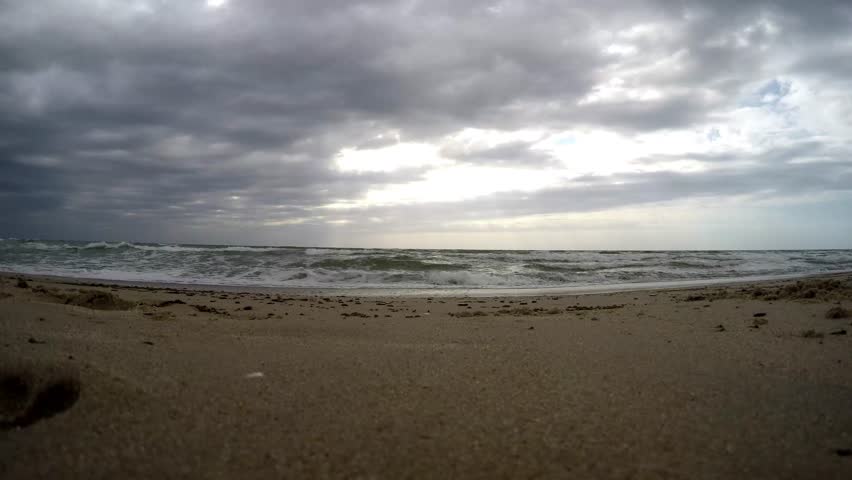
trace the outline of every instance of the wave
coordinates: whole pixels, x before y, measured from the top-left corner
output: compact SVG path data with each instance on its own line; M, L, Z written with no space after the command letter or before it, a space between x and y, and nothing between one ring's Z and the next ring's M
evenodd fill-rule
M606 265L604 264L592 266L587 264L581 265L565 262L566 263L554 265L550 263L528 263L523 265L525 268L538 271L548 272L576 273L581 272L590 272L606 270L616 268L612 265Z
M809 258L805 257L800 259L808 264L823 266L828 266L841 264L846 265L852 265L852 258L849 257L841 259L831 258L828 259L824 258Z
M666 262L665 265L669 267L688 268L707 268L709 267L708 263L697 262L693 261L692 262L683 260L673 260L675 261Z
M244 246L202 246L171 244L150 244L126 242L109 242L103 241L82 243L27 241L19 241L19 245L13 246L6 245L7 248L16 248L42 250L69 250L74 251L103 250L107 251L122 250L135 250L155 252L168 252L172 253L181 252L236 252L257 253L302 250L295 247L266 247Z
M852 251L753 251L697 252L671 251L540 251L379 249L165 244L108 241L90 242L2 239L0 243L0 270L23 273L57 275L112 280L219 285L342 288L358 287L399 288L455 288L543 287L718 278L731 278L747 276L819 273L852 270Z
M201 247L193 247L178 245L154 245L138 244L127 242L117 242L113 243L103 242L93 242L79 248L86 250L113 250L132 249L144 251L163 252L200 252L209 250Z
M305 255L312 256L319 256L332 254L333 255L352 255L362 253L367 253L367 251L361 251L349 249L321 248L306 248L304 251Z
M444 286L488 287L497 286L522 286L527 285L525 282L512 284L508 276L500 276L492 274L475 272L463 271L445 272L429 272L427 275L429 285Z
M45 251L60 250L67 247L66 245L58 244L51 244L40 242L27 242L27 248L35 250L41 250ZM3 245L7 248L14 248L14 246L9 246Z
M418 260L405 256L396 256L394 257L384 257L328 258L314 262L311 266L317 268L341 270L359 269L389 271L393 270L402 271L424 271L441 270L448 271L469 269L472 266L462 263L446 263L430 262Z

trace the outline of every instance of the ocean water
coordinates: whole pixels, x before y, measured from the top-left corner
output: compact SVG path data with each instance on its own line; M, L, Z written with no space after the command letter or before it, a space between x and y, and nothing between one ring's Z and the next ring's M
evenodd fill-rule
M548 251L359 249L158 244L118 242L85 242L0 239L0 271L122 281L209 285L324 288L459 289L579 287L623 284L786 276L852 271L852 250L742 251Z

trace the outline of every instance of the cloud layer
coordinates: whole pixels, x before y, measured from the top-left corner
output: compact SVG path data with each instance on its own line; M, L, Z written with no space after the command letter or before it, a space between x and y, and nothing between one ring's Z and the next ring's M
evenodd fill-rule
M293 1L254 0L204 1L14 0L0 4L0 191L4 211L0 231L3 236L212 242L426 246L415 238L513 227L536 247L535 232L561 227L557 216L689 206L691 223L712 216L694 200L733 201L764 206L753 213L755 222L778 222L772 206L821 202L827 211L843 211L852 199L852 69L852 7L845 1L516 1ZM851 226L847 216L828 246L847 246ZM789 207L780 221L795 224L802 214ZM575 220L561 226L575 231L584 224ZM452 246L452 234L433 246Z

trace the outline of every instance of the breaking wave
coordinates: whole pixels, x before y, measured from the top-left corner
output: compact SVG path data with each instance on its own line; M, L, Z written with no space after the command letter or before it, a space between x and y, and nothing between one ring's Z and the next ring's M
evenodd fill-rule
M0 271L124 281L253 286L344 288L523 288L601 285L620 283L713 279L852 271L852 250L790 251L537 251L346 249L312 247L161 244L125 242L85 242L8 239L0 239Z

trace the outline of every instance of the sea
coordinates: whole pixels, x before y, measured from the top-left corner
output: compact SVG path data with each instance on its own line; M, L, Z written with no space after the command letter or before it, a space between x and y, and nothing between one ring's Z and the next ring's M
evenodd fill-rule
M450 290L499 289L547 289L665 284L801 276L852 271L852 250L684 251L634 251L379 249L170 244L119 242L95 242L0 239L0 271L25 274L137 283L327 289L433 289Z

